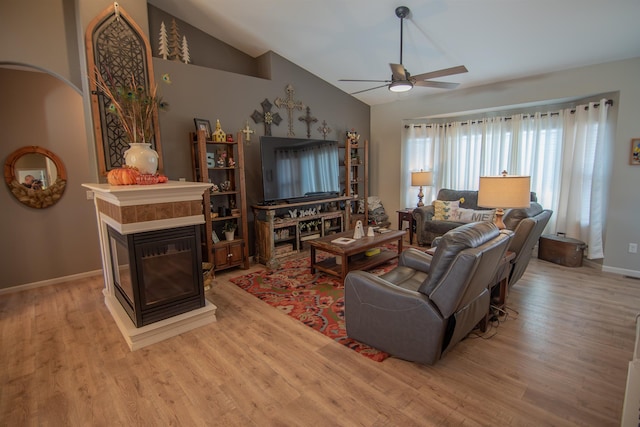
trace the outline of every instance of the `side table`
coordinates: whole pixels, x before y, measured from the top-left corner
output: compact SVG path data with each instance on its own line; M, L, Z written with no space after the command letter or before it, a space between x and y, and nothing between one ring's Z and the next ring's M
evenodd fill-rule
M413 244L413 238L415 227L415 220L413 217L413 208L408 208L397 211L398 215L398 229L402 231L403 221L407 221L409 225L409 245Z
M492 305L500 309L505 309L508 291L508 281L512 266L511 264L515 257L516 253L508 250L505 254L498 267L496 278L497 282L491 286L492 294ZM493 290L497 287L497 295Z

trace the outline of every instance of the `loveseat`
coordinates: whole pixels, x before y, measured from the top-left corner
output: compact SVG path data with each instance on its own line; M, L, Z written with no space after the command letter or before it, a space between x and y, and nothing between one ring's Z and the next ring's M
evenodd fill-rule
M431 245L434 239L445 234L447 232L466 223L478 221L492 221L496 210L479 207L477 203L478 199L478 191L468 190L460 190L442 189L438 192L437 199L430 205L414 208L413 215L416 225L416 237L419 245ZM531 192L531 202L537 202L536 192ZM460 212L464 211L462 217L452 216L453 212Z
M475 222L459 227L445 234L432 257L414 248L406 249L401 255L396 268L381 276L362 271L350 271L345 278L345 323L348 336L399 358L420 363L433 364L467 335L488 314L490 301L489 288L507 248L513 232L506 230L500 231L492 222Z

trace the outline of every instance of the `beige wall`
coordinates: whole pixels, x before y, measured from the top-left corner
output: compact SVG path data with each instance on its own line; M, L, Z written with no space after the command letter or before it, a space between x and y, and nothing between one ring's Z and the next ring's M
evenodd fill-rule
M403 120L445 114L486 109L500 109L519 104L534 103L571 98L582 98L603 93L619 92L616 131L611 168L609 203L607 209L607 218L604 270L640 277L640 254L628 254L628 243L640 243L640 227L637 222L640 209L640 166L629 166L630 139L640 137L640 58L631 59L531 77L523 79L470 88L372 107L371 115L372 153L372 180L370 193L379 195L390 213L405 206L399 206L400 173L397 167L401 160L400 154Z

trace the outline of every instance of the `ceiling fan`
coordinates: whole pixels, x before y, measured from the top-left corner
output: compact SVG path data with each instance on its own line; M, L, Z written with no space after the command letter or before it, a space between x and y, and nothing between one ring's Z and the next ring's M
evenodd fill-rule
M435 78L468 72L467 68L462 65L412 76L402 64L403 42L403 20L410 14L410 9L405 6L400 6L395 9L395 14L400 20L400 64L389 63L392 73L391 80L364 80L342 79L338 81L353 82L383 82L386 84L351 93L352 95L380 88L387 86L390 91L395 92L405 92L410 90L415 86L449 89L456 88L459 84L455 83L427 80Z

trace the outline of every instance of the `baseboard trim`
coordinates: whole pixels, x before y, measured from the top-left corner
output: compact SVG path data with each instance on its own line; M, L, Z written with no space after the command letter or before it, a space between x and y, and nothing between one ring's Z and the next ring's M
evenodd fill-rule
M623 276L626 276L634 278L640 278L640 271L633 270L614 267L603 265L602 267L602 271L607 272L619 274Z
M95 276L102 275L103 271L102 268L98 270L90 271L67 276L60 277L31 283L22 285L14 286L7 288L0 289L0 295L18 292L36 288L64 283L71 281Z

